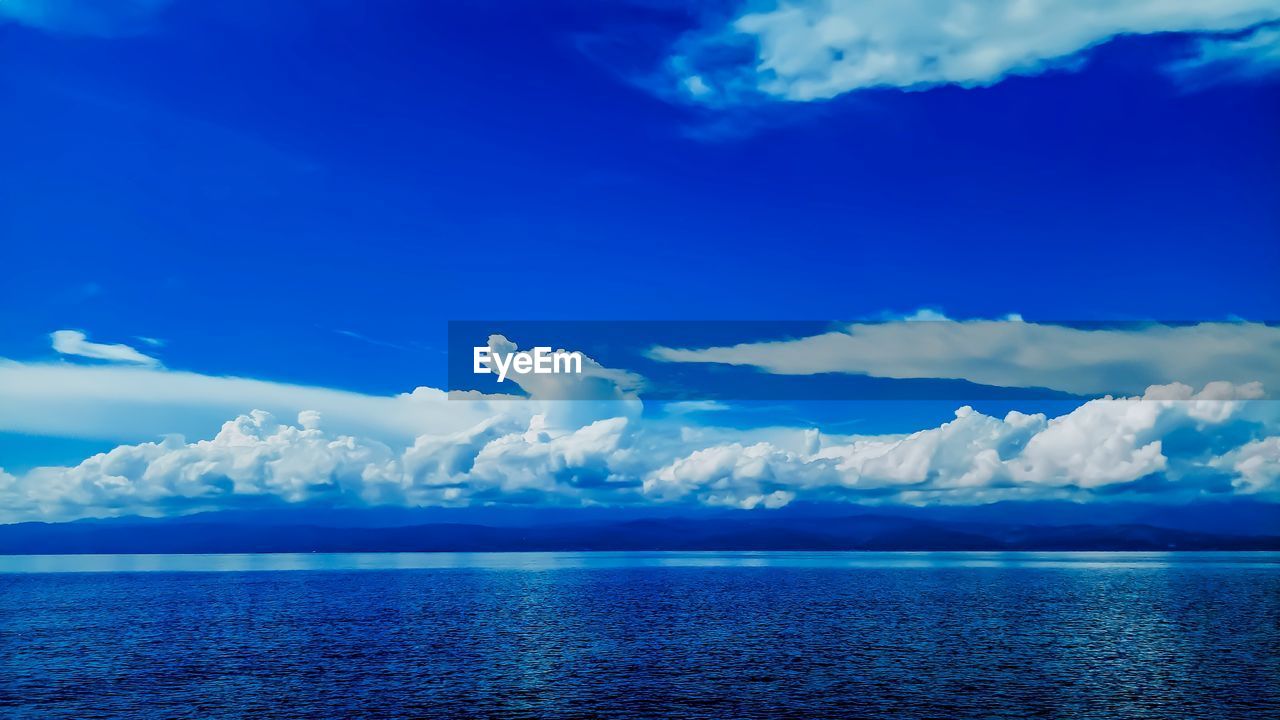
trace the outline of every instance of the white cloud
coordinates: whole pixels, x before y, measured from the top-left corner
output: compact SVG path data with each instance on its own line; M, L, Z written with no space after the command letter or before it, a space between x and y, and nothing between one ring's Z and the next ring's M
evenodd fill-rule
M1280 5L1271 0L986 0L776 0L764 6L753 4L722 27L710 28L687 37L670 63L688 97L703 102L728 104L752 94L793 101L826 100L847 92L874 87L916 89L945 84L973 87L993 84L1010 75L1039 73L1053 67L1070 67L1084 51L1119 35L1173 32L1218 33L1237 31L1280 18ZM1219 46L1220 52L1247 51L1251 48Z
M1277 495L1280 404L1263 398L1259 383L1210 382L1198 392L1183 384L1153 385L1139 398L1093 400L1058 418L1012 412L999 419L961 407L950 422L909 434L848 436L824 434L813 428L718 428L692 424L686 411L730 410L718 403L684 403L646 418L633 389L642 379L586 360L586 378L521 377L525 401L470 394L458 400L430 387L391 397L238 378L215 377L148 366L0 363L0 430L94 438L130 437L126 443L69 467L41 467L16 475L0 470L0 521L140 514L155 515L319 501L337 505L454 506L484 504L618 505L679 502L742 508L774 508L799 499L928 503L969 503L1022 498L1082 498L1119 492L1194 495L1213 492ZM991 335L990 322L920 321L913 319L865 327L892 328L916 342L915 328L944 327L948 340L919 354L979 368L1028 338ZM1222 324L1201 329L1189 346L1254 371L1256 366L1242 359L1259 341L1252 333L1274 342L1267 326ZM1117 349L1146 341L1123 334L1067 358L1117 361ZM1044 373L1047 353L1032 353L1022 372ZM194 442L172 433L160 441L137 441L193 427ZM516 345L495 335L489 345L508 353ZM874 338L873 346L903 344L891 335ZM1044 331L1046 327L1006 321L1008 325Z
M580 373L538 374L510 374L507 380L513 382L531 398L550 426L558 428L580 427L596 420L617 417L637 417L643 408L637 393L644 385L644 378L628 371L605 367L584 354ZM488 337L487 346L495 356L507 356L520 349L517 344L503 336L495 334Z
M599 488L620 480L612 466L628 457L624 441L629 420L622 417L596 421L570 431L549 427L545 416L536 415L523 427L511 421L492 419L465 431L447 436L422 436L403 453L404 474L417 486L439 489L447 504L465 504L474 497L484 501L544 501L557 498L581 502L600 492Z
M698 413L721 412L729 409L730 405L714 400L690 400L686 401L674 401L663 403L662 408L668 415L684 415Z
M961 407L951 421L912 434L839 436L804 428L770 428L753 431L697 427L670 420L599 419L575 428L554 427L543 414L525 418L497 412L457 431L421 434L410 443L385 441L332 431L323 412L299 412L296 424L278 423L270 413L255 410L224 424L212 439L188 442L179 437L118 447L70 467L37 468L17 476L0 471L0 521L136 514L162 514L320 500L339 505L395 504L408 506L513 503L576 505L687 502L739 508L778 507L798 499L962 504L1008 499L1084 498L1120 492L1187 498L1217 492L1277 496L1280 471L1280 405L1257 398L1260 388L1219 383L1195 392L1185 385L1155 386L1140 398L1093 400L1058 418L1011 412L1000 419Z
M159 361L155 358L146 355L127 345L98 343L89 341L85 333L77 330L59 330L51 333L52 348L61 354L115 362L152 366L159 365Z
M1274 491L1280 484L1280 436L1273 436L1250 442L1215 459L1211 465L1226 471L1233 476L1233 485L1239 492L1256 493Z
M552 430L576 429L596 420L618 417L638 417L644 407L634 392L644 379L633 374L604 367L585 357L583 375L532 375L516 378L528 397L456 393L425 387L390 397L325 388L236 377L215 376L167 369L128 346L91 343L78 330L53 333L54 347L65 354L111 360L118 364L23 363L0 358L0 430L30 434L136 442L174 433L198 438L216 431L225 419L259 409L282 418L314 410L324 417L326 427L340 433L371 438L394 445L414 442L415 437L456 434L490 420L526 424L539 413ZM499 335L490 340L506 352L516 346Z
M121 446L90 457L74 467L39 467L17 477L0 470L0 522L31 519L66 520L87 516L153 515L320 500L337 505L461 505L485 501L546 502L559 498L577 504L614 492L601 486L634 486L611 472L610 464L627 456L622 447L626 418L599 421L572 431L549 431L542 416L535 416L523 430L509 419L490 419L468 430L443 436L422 435L405 451L375 440L327 432L320 412L300 412L296 425L278 422L272 414L257 409L223 424L213 439L188 442L176 434L160 441Z
M906 435L808 439L785 448L770 442L722 444L693 451L648 474L645 481L645 493L660 499L695 499L706 504L747 506L780 491L815 498L879 498L899 502L973 503L999 500L1081 496L1139 485L1146 479L1158 475L1193 496L1224 467L1237 475L1236 491L1276 493L1275 438L1250 443L1221 457L1201 449L1168 454L1164 443L1182 432L1192 432L1210 447L1245 427L1273 433L1280 429L1280 410L1274 401L1257 401L1258 388L1216 384L1197 393L1182 385L1153 387L1141 398L1093 400L1058 418L1012 412L1000 419L962 407L950 423Z
M734 443L696 450L649 474L642 485L646 495L662 500L683 500L693 493L702 504L750 509L762 504L766 507L781 507L795 498L794 487L828 484L838 481L838 475L830 462L781 449L764 442L748 445Z
M490 402L482 399L450 400L444 391L424 387L396 396L378 396L326 388L233 377L223 377L157 368L113 365L87 366L58 363L21 363L0 359L0 431L133 442L172 433L201 437L214 432L224 420L259 408L280 417L292 417L307 409L321 412L328 426L343 433L376 438L387 443L408 442L421 434L456 432L497 414L527 419L534 409L528 402Z
M606 368L590 357L583 355L581 372L552 374L510 374L507 378L514 382L531 397L536 400L617 401L633 400L644 384L644 379L640 376L624 370ZM501 334L489 335L487 345L492 355L505 357L518 351L519 346ZM562 348L554 352L568 352Z
M0 22L7 20L46 31L97 36L111 36L138 32L145 29L156 13L169 4L170 0L3 0L0 4Z
M164 514L175 511L222 508L260 499L300 502L320 498L358 503L396 502L403 499L402 479L392 450L381 443L344 436L328 436L316 426L318 419L314 414L305 418L301 428L279 423L267 412L255 411L226 423L212 439L188 444L175 435L161 442L122 446L91 457L73 468L36 468L24 476L18 485L10 484L3 506L12 514L35 511L42 519L65 519L87 515L115 515L125 511Z
M958 379L995 387L1045 388L1077 394L1141 393L1150 385L1183 382L1200 386L1219 380L1241 383L1257 381L1268 387L1280 387L1280 327L1251 323L1204 323L1178 326L1158 325L1086 328L1031 323L1020 320L921 321L913 319L881 323L855 323L842 330L791 340L695 349L653 348L650 357L667 362L708 363L755 367L776 374L795 375L845 373L897 379L924 378Z
M930 308L921 308L911 313L900 318L905 321L928 322L937 322L951 320L942 313L943 312Z
M536 417L525 432L505 435L486 444L474 458L474 463L465 477L469 490L497 499L513 497L519 500L560 496L574 499L578 502L595 498L617 500L613 495L617 489L633 486L614 467L628 458L623 443L629 420L620 417L596 421L570 432L550 432L540 417Z
M639 417L643 405L630 389L642 379L584 358L584 375L520 378L528 398L471 393L455 396L425 386L397 396L381 396L243 378L211 376L147 366L22 363L0 359L0 431L132 442L68 468L38 468L20 477L0 475L0 502L11 518L36 517L67 519L86 515L155 514L233 506L251 499L302 502L322 497L334 502L419 505L464 504L491 495L509 501L519 496L586 500L578 489L608 481L610 460L627 456L619 444L629 417ZM124 360L132 349L88 343L81 333L54 335L62 351ZM187 443L182 436L206 437L217 429L212 440ZM296 426L278 423L274 417L297 417ZM514 349L506 340L496 335L490 342ZM136 442L165 435L164 442Z

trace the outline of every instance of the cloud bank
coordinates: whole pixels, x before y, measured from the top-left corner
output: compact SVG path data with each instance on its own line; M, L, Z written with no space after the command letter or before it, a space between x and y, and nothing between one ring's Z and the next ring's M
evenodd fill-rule
M120 446L70 467L39 467L21 475L0 474L0 521L51 520L134 514L159 515L319 501L336 505L450 506L504 504L576 506L687 503L740 508L777 508L796 500L942 504L967 504L1016 499L1083 499L1122 495L1191 498L1237 494L1276 499L1280 484L1280 409L1274 401L1259 400L1259 386L1213 383L1196 392L1186 385L1153 386L1141 397L1093 400L1060 417L1014 412L995 418L962 406L951 421L907 435L828 435L815 428L769 428L752 431L691 427L669 419L606 418L571 427L556 427L543 415L495 414L456 432L419 434L411 443L393 443L326 430L324 414L307 410L289 424L259 410L228 420L211 439L188 442L180 437Z
M209 510L263 508L318 502L331 506L659 506L672 503L738 508L778 508L796 501L931 504L970 504L1019 499L1094 499L1120 496L1187 500L1238 494L1280 500L1280 403L1265 398L1263 385L1256 381L1155 384L1127 397L1093 399L1058 417L1014 411L999 418L960 406L950 421L909 434L840 435L814 427L719 427L713 424L731 404L678 402L647 414L638 393L645 379L584 357L585 376L521 376L521 397L467 393L458 398L425 386L397 396L379 396L256 380L209 376L138 363L94 365L0 361L0 430L88 438L129 438L113 449L68 466L39 467L17 474L0 469L0 522L131 515L162 516ZM1202 360L1217 353L1246 374L1275 368L1246 360L1259 339L1275 343L1272 327L1237 323L1156 329L1155 346L1145 330L1074 345L1083 354L1016 353L1026 333L1080 331L1013 321L908 320L853 326L848 331L746 349L782 368L798 343L870 343L850 356L878 349L877 361L926 374L957 367L978 371L1000 361L1026 379L1072 378L1071 364L1092 360L1133 370L1132 346L1166 354L1167 334L1200 327L1190 346L1205 353L1171 360L1166 370L1194 375ZM78 357L127 356L119 347L90 343L82 336L68 338ZM923 346L915 356L900 355L940 327L947 342ZM517 344L495 334L488 343L496 351L515 352Z
M797 102L829 99L848 92L875 87L919 89L948 84L966 87L990 86L1011 75L1029 75L1079 64L1083 51L1121 35L1167 33L1223 34L1236 32L1280 19L1280 5L1269 0L985 0L775 0L765 4L748 4L745 10L722 25L695 32L682 41L668 63L687 98L711 104L728 104L758 97ZM1219 43L1212 46L1211 54L1253 53L1257 50L1248 43Z

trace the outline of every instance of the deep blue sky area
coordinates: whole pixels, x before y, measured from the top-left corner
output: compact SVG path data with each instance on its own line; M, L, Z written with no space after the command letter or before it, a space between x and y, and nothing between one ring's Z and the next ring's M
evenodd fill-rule
M332 2L174 3L133 33L106 38L35 31L17 24L0 25L0 266L0 357L49 358L48 332L82 327L104 342L159 337L166 366L388 393L442 381L446 319L852 318L933 306L956 318L1009 314L1045 320L1280 318L1280 172L1280 94L1273 79L1187 89L1160 70L1191 42L1173 34L1112 41L1088 54L1083 67L1005 80L990 87L858 91L824 103L769 103L730 108L697 107L654 90L669 47L706 17L673 4Z

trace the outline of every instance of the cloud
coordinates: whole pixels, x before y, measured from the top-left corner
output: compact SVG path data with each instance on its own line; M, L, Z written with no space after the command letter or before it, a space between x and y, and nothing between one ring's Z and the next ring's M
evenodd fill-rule
M1280 326L1240 322L1187 325L1133 324L1117 327L1075 327L1006 320L933 321L912 317L901 321L851 324L844 329L798 339L690 349L658 347L649 351L652 358L666 362L719 364L754 367L772 373L786 375L844 373L903 379L915 378L958 379L995 387L1044 388L1083 395L1140 393L1150 385L1183 382L1199 386L1222 379L1238 383L1257 381L1268 387L1280 387Z
M403 345L372 338L354 331L343 329L334 329L333 332L339 335L368 344L381 347L398 350L406 350L407 348Z
M123 445L90 457L74 467L39 467L19 477L0 471L0 522L30 519L58 520L131 514L165 515L196 511L322 501L331 505L359 507L372 505L443 506L499 501L547 504L561 498L581 505L588 495L610 494L600 486L637 487L609 469L612 462L627 457L621 446L628 421L624 417L600 421L572 431L551 431L537 415L522 430L508 419L490 419L464 432L441 436L422 435L407 449L397 450L382 442L326 431L322 413L300 412L296 424L280 423L272 414L257 409L225 423L211 439L189 442L174 434L158 442Z
M643 408L637 393L644 387L644 378L629 371L605 367L590 357L583 354L581 372L550 374L512 374L507 377L533 401L550 426L558 428L580 427L596 420L618 417L637 417ZM487 346L494 356L507 356L518 351L520 346L502 335L489 335Z
M521 376L522 400L471 393L460 399L429 387L390 397L169 370L152 366L0 363L0 430L97 438L143 435L74 465L36 468L17 474L0 471L0 521L50 520L138 514L163 515L320 502L332 506L598 505L627 506L689 503L738 508L777 508L798 500L933 504L966 504L1012 499L1092 499L1116 495L1187 498L1230 493L1278 498L1280 409L1258 383L1156 384L1137 397L1094 399L1059 417L1011 412L996 418L963 406L949 422L904 435L833 435L812 427L724 428L695 424L691 418L733 408L719 403L683 403L647 416L634 390L643 379L585 359L586 377ZM964 338L982 323L910 319L875 325L917 328L938 325L958 333L959 347L982 347L991 337ZM1249 347L1230 333L1271 329L1232 323L1192 343L1218 353ZM505 353L517 349L507 338L492 336L489 346Z
M948 422L910 434L830 436L814 428L772 428L753 431L691 427L678 421L614 417L571 428L553 427L544 415L494 414L458 431L421 434L410 443L390 442L332 431L323 412L299 412L295 424L278 422L270 412L252 411L225 423L211 439L188 442L181 437L121 446L70 467L40 467L19 475L0 472L0 521L138 514L155 515L321 501L331 505L457 506L491 504L572 505L659 505L678 501L739 508L775 508L797 500L937 504L966 504L1014 499L1088 499L1123 494L1184 499L1230 493L1278 497L1280 409L1274 401L1258 400L1260 387L1215 383L1196 392L1184 385L1155 386L1140 397L1093 400L1060 417L1010 412L1000 419L962 406Z
M795 491L784 488L802 486L816 486L838 482L838 475L831 463L811 459L762 442L749 445L734 443L697 450L649 474L642 485L646 495L663 500L683 500L693 493L702 504L750 509L763 505L768 508L786 506L795 496Z
M4 0L0 5L0 23L7 20L42 30L62 33L105 37L132 34L146 30L156 14L169 4L170 0Z
M1121 491L1150 493L1152 477L1170 485L1159 492L1189 496L1225 490L1214 485L1223 469L1233 475L1235 492L1277 494L1276 437L1271 436L1216 455L1242 431L1274 434L1280 426L1280 410L1273 401L1256 401L1259 389L1219 383L1195 393L1187 385L1154 386L1143 397L1094 400L1059 418L1012 412L998 419L962 406L949 423L907 435L830 438L807 431L788 448L773 442L729 443L698 449L650 473L643 482L646 494L666 500L691 499L707 504L746 507L799 496L815 500L866 499L911 503L973 503L1015 499L1084 498ZM1188 432L1200 440L1196 445L1176 442Z
M920 89L947 84L969 87L992 85L1009 76L1038 74L1050 69L1077 67L1083 52L1120 35L1174 32L1208 34L1236 32L1280 18L1280 6L1272 0L1011 0L775 0L764 5L754 4L724 24L692 33L680 42L668 64L687 99L708 104L729 104L759 97L790 101L825 100L856 90L877 87ZM1216 52L1253 52L1252 47L1218 45Z
M78 330L53 333L54 348L65 354L118 361L112 364L26 363L0 358L0 430L27 434L137 442L173 433L198 437L214 432L227 419L258 409L280 417L294 417L305 411L318 411L325 419L326 426L340 433L373 438L389 444L405 444L420 436L454 434L493 418L525 425L538 413L552 430L574 429L603 418L638 417L644 407L635 393L643 379L631 373L604 367L585 357L582 375L530 375L512 378L527 395L494 396L477 393L448 393L427 386L388 396L238 377L215 376L160 367L156 361L127 346L92 343ZM492 336L491 344L506 353L516 346L500 336Z
M1257 493L1275 489L1280 482L1280 435L1252 441L1215 459L1212 465L1226 471L1233 476L1233 486L1242 492Z
M721 412L730 409L730 405L714 400L688 400L667 402L662 405L662 410L671 415L684 415L698 413Z
M89 341L85 333L77 330L61 330L51 333L52 348L61 354L115 362L152 366L159 365L159 361L127 345L97 343Z
M548 432L541 417L536 417L525 432L505 435L486 444L475 457L471 468L465 476L465 485L472 492L479 493L487 500L509 500L546 502L548 498L572 498L576 505L602 501L617 503L617 493L629 494L636 485L620 468L629 456L624 445L629 419L621 417L598 420L572 431Z
M1280 68L1280 26L1271 25L1257 28L1241 37L1214 37L1202 39L1196 44L1196 50L1193 56L1170 65L1168 69L1175 77L1192 86L1207 84L1224 80L1249 80L1273 73Z
M629 371L605 367L590 357L584 355L580 372L555 374L513 373L508 377L531 397L537 400L620 401L635 399L637 392L644 387L644 378ZM489 335L487 345L492 355L505 357L519 351L519 345L500 334ZM552 352L567 352L562 347Z
M115 515L124 511L156 514L249 505L255 500L298 502L319 499L373 503L401 500L402 496L393 452L381 443L344 436L329 437L316 426L317 416L307 416L299 427L280 424L267 412L255 411L226 423L212 439L187 444L177 435L160 442L121 446L89 458L74 467L33 469L17 485L9 483L3 505L12 516L32 515L50 519L65 519L87 515Z
M399 395L385 396L244 378L214 376L155 367L116 365L85 366L62 363L22 363L0 359L0 431L42 435L128 441L153 438L170 433L201 437L215 431L225 420L258 408L280 417L292 417L307 409L321 412L328 426L343 433L376 438L385 442L408 442L421 434L455 432L498 414L527 419L534 409L526 402L491 402L477 396L469 400L450 400L444 391L423 387Z

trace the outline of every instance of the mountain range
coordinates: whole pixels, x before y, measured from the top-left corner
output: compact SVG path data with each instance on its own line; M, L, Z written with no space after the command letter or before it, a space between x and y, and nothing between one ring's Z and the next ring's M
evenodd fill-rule
M0 526L0 554L516 551L736 550L955 550L959 551L1280 550L1279 505L1259 504L1238 510L1242 520L1235 532L1203 529L1193 513L1166 512L1166 523L1106 521L1116 513L1097 513L1098 522L1077 522L1072 512L1022 513L1017 523L988 518L996 512L940 512L930 509L882 511L797 508L787 512L709 512L694 516L633 517L616 513L566 512L539 522L537 516L465 513L395 513L319 511L275 514L231 512L158 519L136 517L59 523L19 523Z

